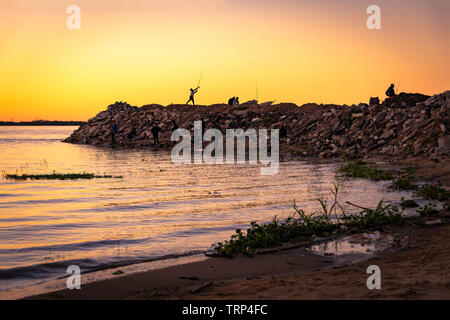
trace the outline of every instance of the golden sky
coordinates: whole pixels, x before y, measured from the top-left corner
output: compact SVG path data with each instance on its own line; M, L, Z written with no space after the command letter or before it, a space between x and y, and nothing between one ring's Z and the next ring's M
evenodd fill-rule
M293 102L299 104L310 102L347 104L367 102L370 96L383 96L390 82L398 83L403 74L400 91L434 94L450 89L449 47L450 7L448 0L308 0L100 0L0 0L0 120L86 120L116 101L123 100L133 105L183 103L187 101L190 87L196 86L201 72L204 71L196 102L202 104L225 102L232 96L239 96L241 102L255 98L257 82L260 101ZM382 30L368 30L366 8L372 4L380 5ZM66 27L67 7L73 4L81 8L81 30L70 30Z

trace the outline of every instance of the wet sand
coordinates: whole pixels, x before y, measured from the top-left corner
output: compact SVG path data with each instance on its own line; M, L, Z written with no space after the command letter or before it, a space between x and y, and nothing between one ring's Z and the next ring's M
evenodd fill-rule
M450 250L448 238L450 231L450 225L429 229L404 231L412 234L410 247L396 252L383 253L372 259L350 266L339 267L335 269L304 273L296 272L289 274L274 274L258 280L244 280L236 279L219 284L206 290L202 293L182 295L175 297L185 299L327 299L450 299ZM366 284L368 276L366 270L369 265L378 265L381 270L381 290L368 290Z
M83 285L81 290L65 290L31 297L31 299L450 299L450 248L449 244L450 224L430 226L406 223L404 227L385 227L383 231L408 239L406 243L391 248L368 259L365 255L320 256L312 254L302 248L256 256L252 258L239 257L234 259L212 258L203 261L156 270L133 274ZM391 162L391 165L408 167L413 163L418 168L417 175L419 179L434 181L439 180L448 187L449 177L449 159L441 158L438 163L433 159L416 159ZM378 265L381 269L381 290L368 290L366 284L368 276L366 270L369 265ZM440 219L445 223L450 221L448 214ZM65 281L61 280L61 287L65 287Z
M263 255L258 255L252 258L239 257L234 259L218 258L156 270L128 275L83 285L81 290L64 290L32 297L31 299L195 299L450 299L450 248L448 244L450 225L443 225L433 227L415 228L411 226L386 229L408 238L407 246L394 247L367 259L366 255L354 254L338 256L321 256L312 254L301 248ZM367 267L375 264L381 268L381 290L368 290L366 286L367 276L366 271ZM65 286L65 280L61 280L61 287ZM359 258L360 262L352 263Z

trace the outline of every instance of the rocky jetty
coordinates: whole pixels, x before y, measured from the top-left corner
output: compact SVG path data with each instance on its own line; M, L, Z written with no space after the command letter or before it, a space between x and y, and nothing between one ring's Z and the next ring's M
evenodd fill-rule
M169 141L174 128L184 128L193 131L193 121L203 120L206 128L217 128L225 132L226 129L277 128L283 123L288 135L281 139L281 150L302 156L319 156L323 158L360 153L366 155L390 155L400 157L415 155L429 156L450 153L450 91L432 96L402 93L379 104L377 99L371 99L372 104L346 105L328 105L306 104L301 106L285 103L274 105L270 102L259 104L252 101L233 107L223 104L204 106L170 105L165 107L160 105L148 105L136 107L120 101L108 106L107 110L100 113L76 130L65 142L109 147L112 143L111 133L113 125L117 123L116 146L125 148L153 146L153 139L150 130L155 123L161 128L160 137L161 147L171 148L175 142Z

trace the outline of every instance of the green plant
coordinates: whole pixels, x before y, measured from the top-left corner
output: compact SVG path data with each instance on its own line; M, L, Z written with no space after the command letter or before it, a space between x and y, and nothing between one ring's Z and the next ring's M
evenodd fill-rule
M443 188L441 184L435 184L431 185L429 184L425 184L417 189L417 191L415 194L416 197L422 197L429 200L433 200L446 201L450 198L450 192Z
M375 209L362 208L364 210L357 214L351 214L345 218L345 224L350 226L365 227L372 227L381 225L386 224L394 223L398 223L402 221L402 213L397 206L386 205L385 207L383 204L383 200L381 200ZM354 204L347 202L352 205ZM360 208L362 207L356 206Z
M391 188L395 190L417 190L418 186L413 183L414 177L414 168L409 168L405 169L400 178L396 179L392 182Z
M406 177L401 177L401 178L393 180L391 187L392 189L397 190L417 190L418 187L408 178Z
M231 236L230 240L218 243L215 249L218 254L227 257L231 257L235 254L241 253L246 256L252 256L255 248L268 248L283 245L294 239L302 238L307 239L314 235L322 237L329 237L339 226L332 223L330 216L326 214L322 214L314 213L309 215L303 210L298 208L294 199L293 206L295 212L283 221L281 221L275 216L271 223L261 225L255 222L251 222L251 226L245 234L238 228L235 234Z
M264 117L261 122L261 125L265 127L269 126L271 122L271 120L269 119L270 118Z
M418 212L420 216L432 216L438 213L439 212L435 209L434 209L432 204L427 205L427 203L424 207L418 210L417 209L417 214Z
M340 167L339 172L347 177L358 178L363 178L372 180L376 181L385 180L390 180L393 178L392 173L381 168L370 166L365 162L361 160L356 160L354 161L350 161Z

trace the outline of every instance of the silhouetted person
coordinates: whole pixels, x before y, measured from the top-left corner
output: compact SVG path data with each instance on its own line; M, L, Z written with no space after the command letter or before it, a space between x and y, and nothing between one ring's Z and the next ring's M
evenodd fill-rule
M380 101L378 97L371 97L369 103L370 106L377 105L381 104L380 103Z
M234 102L236 98L234 97L230 98L228 101L228 105L233 106L234 104Z
M118 130L118 125L115 123L114 122L111 128L112 144L114 147L116 143L115 135L117 134Z
M390 97L394 97L396 95L394 89L394 84L390 84L392 85L387 89L386 94L386 96Z
M239 104L239 97L237 97L234 99L233 106L238 106Z
M279 137L281 138L285 138L287 135L287 131L284 125L284 124L281 123L280 126L279 133Z
M151 129L151 132L153 136L155 147L156 148L158 148L159 144L159 131L162 129L155 123L154 123Z
M190 97L187 103L185 104L189 104L190 101L192 101L193 105L195 105L194 98L195 93L197 93L197 92L200 87L195 88L197 89L193 89L191 88L190 90L191 94L190 92Z

